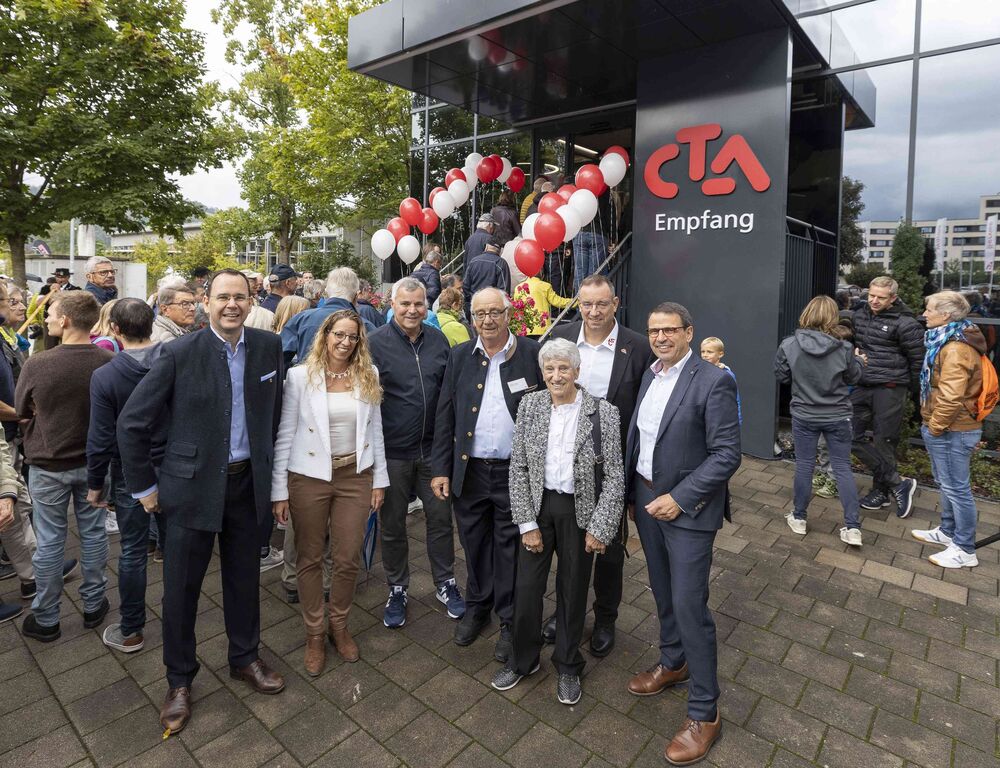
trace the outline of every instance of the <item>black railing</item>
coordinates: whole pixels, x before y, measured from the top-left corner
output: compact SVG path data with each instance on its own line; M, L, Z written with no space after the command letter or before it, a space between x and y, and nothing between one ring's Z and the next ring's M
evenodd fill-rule
M837 237L834 233L811 224L787 216L786 223L786 251L781 277L782 298L779 313L779 339L794 333L799 315L808 302L816 295L834 295L837 282Z

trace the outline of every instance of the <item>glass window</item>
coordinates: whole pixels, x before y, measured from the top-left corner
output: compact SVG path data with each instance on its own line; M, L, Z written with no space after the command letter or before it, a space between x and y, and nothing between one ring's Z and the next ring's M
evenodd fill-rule
M840 67L913 53L915 21L915 0L876 0L878 1L859 5L833 12L833 20L831 32L831 66Z
M430 144L434 144L472 137L474 130L474 118L473 114L457 107L451 106L446 106L430 110L428 114L428 140Z
M472 213L471 201L468 201L449 216L440 222L438 229L426 239L439 243L445 256L445 263L461 252L470 233L470 220ZM428 183L427 194L436 187L443 187L445 174L452 168L462 168L469 153L473 152L473 142L469 141L443 146L433 147L428 150ZM426 205L426 196L422 199Z
M412 113L411 118L411 144L414 146L421 146L424 144L425 130L425 112L421 111Z
M480 115L478 122L477 134L480 135L505 131L512 129L512 125L486 116Z
M415 92L412 96L412 108L421 108L426 104L426 99L424 95Z
M410 157L409 180L410 195L422 202L425 198L425 193L423 188L424 182L424 151L422 150L411 151Z
M923 0L921 26L921 50L926 51L999 37L1000 37L1000 17L996 0Z
M536 175L546 175L553 179L566 173L566 145L564 140L552 138L539 138L537 149L537 165L535 171Z
M990 75L1000 67L1000 47L994 46L923 59L921 63L914 177L914 219L978 219L981 197L997 187L997 179L1000 175L1000 158L995 150L1000 143L1000 103L995 96L995 79Z

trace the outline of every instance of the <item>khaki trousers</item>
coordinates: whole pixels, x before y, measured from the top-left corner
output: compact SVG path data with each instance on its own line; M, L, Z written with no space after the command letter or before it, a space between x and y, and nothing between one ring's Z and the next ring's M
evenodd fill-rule
M330 583L329 622L332 629L345 629L361 562L361 548L370 505L373 480L371 467L358 474L354 463L333 470L333 480L329 482L290 472L288 485L290 514L294 521L294 537L297 554L297 581L304 622L308 635L322 635L324 630L322 563L328 534L333 565Z
M30 496L24 483L18 478L18 495L14 505L14 519L0 534L0 543L2 543L21 582L26 583L34 580L34 572L32 560L36 547L36 537L29 517L32 507Z

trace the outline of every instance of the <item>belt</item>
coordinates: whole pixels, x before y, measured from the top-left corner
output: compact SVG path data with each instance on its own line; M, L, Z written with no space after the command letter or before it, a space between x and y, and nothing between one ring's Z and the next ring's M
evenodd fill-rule
M471 457L471 461L478 462L488 465L508 465L510 460L509 459L491 458L487 458Z
M647 479L643 476L639 474L635 475L641 483L651 490L653 489L653 485L651 481Z
M332 469L336 469L355 464L357 460L357 455L355 451L354 453L341 456L336 456L332 457Z
M227 475L239 475L250 467L250 460L243 460L227 464Z

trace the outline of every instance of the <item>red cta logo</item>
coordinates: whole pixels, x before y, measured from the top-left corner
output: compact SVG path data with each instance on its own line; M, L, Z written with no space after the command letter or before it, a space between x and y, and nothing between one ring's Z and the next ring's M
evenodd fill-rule
M771 179L744 137L737 133L727 139L710 164L711 173L722 177L705 179L706 173L708 143L720 138L723 128L718 124L706 124L682 129L677 132L677 142L662 146L650 156L644 167L644 180L650 192L660 198L671 199L678 196L679 185L663 180L661 170L664 165L678 158L681 151L680 144L688 145L689 150L688 175L691 181L701 182L701 191L707 196L729 195L736 190L736 179L723 175L735 161L755 192L764 192L770 187Z

